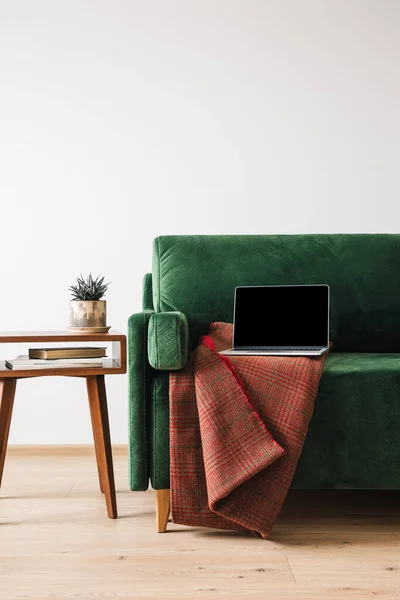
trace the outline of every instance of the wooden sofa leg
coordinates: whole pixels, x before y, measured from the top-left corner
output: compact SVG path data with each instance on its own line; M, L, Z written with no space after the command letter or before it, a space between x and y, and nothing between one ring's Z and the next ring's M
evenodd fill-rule
M166 531L170 509L170 489L157 489L156 492L156 512L157 532L162 533Z

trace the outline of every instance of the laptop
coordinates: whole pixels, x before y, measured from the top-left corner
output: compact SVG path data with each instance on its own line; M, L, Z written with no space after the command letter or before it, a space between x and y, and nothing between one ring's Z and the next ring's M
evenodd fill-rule
M233 348L219 353L225 355L267 355L300 356L318 356L328 351L329 345L329 306L330 290L327 284L318 284L314 285L286 285L238 287L235 290Z

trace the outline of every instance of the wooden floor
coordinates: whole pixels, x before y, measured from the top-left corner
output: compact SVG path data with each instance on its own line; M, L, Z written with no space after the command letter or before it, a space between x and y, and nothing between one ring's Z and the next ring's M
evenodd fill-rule
M206 598L223 597L229 600L241 598L262 598L268 600L306 600L400 598L400 493L291 493L271 539L265 542L249 535L185 527L170 523L166 534L156 534L154 492L130 493L127 487L127 459L121 455L115 457L116 477L120 519L113 521L107 518L103 498L98 489L95 456L44 456L29 457L10 455L6 461L3 485L0 494L0 600L33 599L94 600L142 598Z

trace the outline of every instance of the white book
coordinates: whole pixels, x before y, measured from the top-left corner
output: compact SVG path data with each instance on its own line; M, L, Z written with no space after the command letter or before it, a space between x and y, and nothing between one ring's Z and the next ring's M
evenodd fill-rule
M57 359L52 360L46 359L31 359L26 355L21 355L12 360L6 360L6 366L11 369L16 370L42 369L51 368L78 368L101 367L103 366L103 362L101 358L79 358Z

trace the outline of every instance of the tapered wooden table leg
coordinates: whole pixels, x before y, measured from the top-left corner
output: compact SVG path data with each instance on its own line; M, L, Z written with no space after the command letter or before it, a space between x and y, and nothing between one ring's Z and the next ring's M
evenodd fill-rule
M89 400L89 405L91 418L92 428L94 440L94 444L98 474L99 483L100 491L104 494L104 488L102 480L102 472L100 459L99 452L99 444L97 438L98 433L98 429L95 425L96 421L95 422L95 417L93 411L93 405ZM88 383L88 378L85 380L87 381L88 397L90 396L89 384Z
M14 400L16 385L16 379L10 378L5 379L0 379L0 487L1 484L7 447Z
M94 439L98 464L100 483L105 495L108 516L112 519L117 518L117 509L111 444L110 435L107 402L104 375L86 377L89 403L92 420Z

